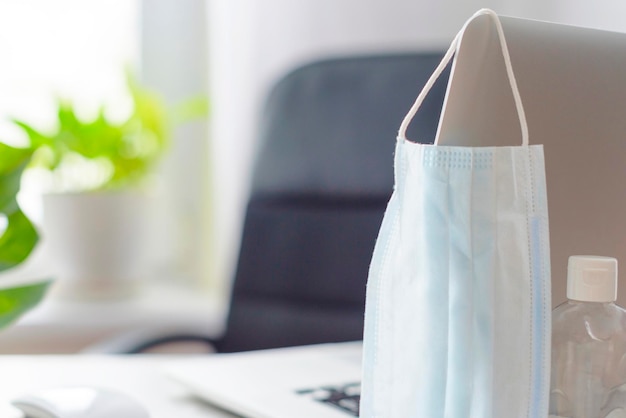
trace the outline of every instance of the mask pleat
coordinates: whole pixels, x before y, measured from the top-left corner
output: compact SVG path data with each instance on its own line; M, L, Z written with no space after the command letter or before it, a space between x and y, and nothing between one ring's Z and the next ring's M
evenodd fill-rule
M469 417L491 417L493 405L493 381L494 329L494 271L497 241L494 217L497 210L496 203L496 186L497 178L494 174L493 163L493 151L474 151L472 178L472 199L471 222L473 257L473 271L474 289L473 293L474 307L474 313L472 326L473 334L472 346L473 358L472 402Z
M402 307L398 307L397 311L404 311L404 317L395 325L398 347L422 354L409 361L409 370L415 371L411 384L397 386L399 404L410 405L411 416L441 416L445 406L449 340L449 288L447 278L449 274L449 263L445 262L447 256L440 258L440 254L446 254L450 251L447 238L450 234L447 209L448 191L440 185L447 183L447 169L435 160L428 162L426 154L407 152L409 169L403 190L406 204L401 210L401 252L406 256L397 267L399 273L393 279L396 287L399 291L394 301L402 301ZM399 374L405 376L407 364L403 361L397 367ZM426 175L432 182L424 183L419 180ZM400 358L406 359L405 351L398 353ZM407 147L415 149L415 144L405 143ZM425 255L418 258L413 257L418 253Z
M448 253L449 275L438 279L449 281L448 347L446 403L444 417L449 418L457 418L466 417L471 405L473 362L473 318L475 313L474 294L475 279L474 274L472 236L472 154L470 149L449 152L441 150L441 159L445 166L440 168L447 172L448 184L446 188L447 198L442 209L447 211L448 237L432 237L433 240L445 240L449 247Z

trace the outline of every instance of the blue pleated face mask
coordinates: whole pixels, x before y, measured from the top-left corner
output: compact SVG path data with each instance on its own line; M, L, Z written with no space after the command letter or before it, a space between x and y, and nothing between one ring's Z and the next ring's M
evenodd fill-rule
M547 204L543 150L541 145L529 146L526 122L499 20L493 11L483 10L478 14L490 14L496 24L522 127L523 145L517 146L475 148L418 144L405 139L406 128L433 83L454 54L462 32L458 35L449 51L402 124L395 154L395 188L383 221L371 264L368 282L365 327L361 418L543 418L547 417L550 346L550 276Z

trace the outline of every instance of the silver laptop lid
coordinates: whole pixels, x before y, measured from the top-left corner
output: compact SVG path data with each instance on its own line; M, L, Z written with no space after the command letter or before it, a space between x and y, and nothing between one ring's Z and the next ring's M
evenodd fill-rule
M544 144L549 199L553 300L555 305L565 300L566 268L568 255L583 254L614 256L626 266L626 34L506 17L501 18L528 122L531 144ZM468 26L453 68L438 134L441 145L521 145L521 132L494 25L486 16L479 16ZM622 279L618 291L618 303L626 306L626 279Z

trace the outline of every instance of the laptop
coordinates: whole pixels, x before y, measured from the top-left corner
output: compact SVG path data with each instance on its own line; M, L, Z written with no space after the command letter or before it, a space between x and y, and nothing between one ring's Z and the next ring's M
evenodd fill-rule
M566 290L567 260L569 256L585 254L612 256L626 264L626 120L626 34L508 17L501 17L502 24L528 122L530 144L544 144L547 181L551 247L552 299L555 306L565 300ZM519 124L494 24L485 16L478 16L467 28L452 70L438 132L440 145L521 145ZM618 290L618 303L626 307L626 285L623 281Z
M360 395L362 342L349 342L255 351L240 353L210 355L206 357L177 361L169 365L165 371L168 376L184 385L195 395L223 409L248 418L357 418Z

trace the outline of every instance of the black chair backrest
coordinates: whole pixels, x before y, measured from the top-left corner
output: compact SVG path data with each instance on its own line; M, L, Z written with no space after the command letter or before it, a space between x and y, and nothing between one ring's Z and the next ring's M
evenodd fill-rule
M393 152L396 132L403 117L442 56L438 52L336 59L314 63L298 69L283 78L271 92L262 119L260 130L260 145L244 227L239 259L232 293L226 333L217 349L225 352L361 339L362 335L365 289L370 259L385 208L393 188ZM409 130L409 137L426 143L434 138L445 89L445 81L437 84Z

